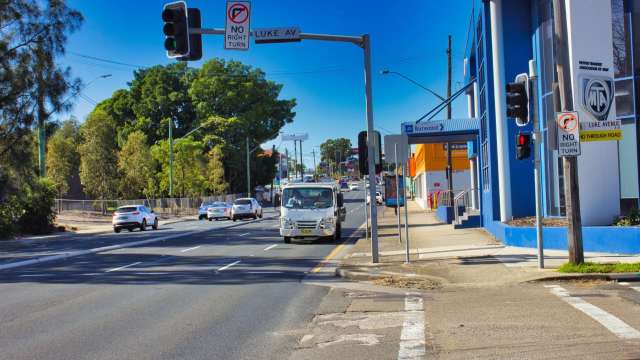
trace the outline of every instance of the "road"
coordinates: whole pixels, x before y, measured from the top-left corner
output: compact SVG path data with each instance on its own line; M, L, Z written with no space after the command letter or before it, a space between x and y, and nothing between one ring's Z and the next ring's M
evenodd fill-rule
M120 242L160 236L177 231L200 231L188 236L144 245L0 271L0 359L68 359L81 358L104 359L177 359L231 359L286 358L294 349L298 341L295 336L283 335L290 329L304 327L328 291L327 287L306 285L303 281L313 274L320 281L323 276L311 273L321 261L337 247L332 242L297 242L284 244L278 234L278 219L273 218L229 229L213 229L221 224L204 221L186 223L158 232L110 234L101 238ZM346 193L347 220L342 229L345 239L363 224L362 200L362 192Z

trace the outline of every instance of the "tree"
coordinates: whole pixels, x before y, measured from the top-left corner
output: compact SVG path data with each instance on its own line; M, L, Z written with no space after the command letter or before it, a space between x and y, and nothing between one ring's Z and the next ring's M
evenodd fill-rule
M137 130L129 134L125 143L118 154L118 168L120 175L120 181L119 192L124 198L133 199L151 195L154 187L153 181L154 169L152 163L152 157L150 149L147 143L147 136L141 131Z
M222 146L218 145L211 149L208 154L208 161L206 170L207 178L207 187L212 195L223 195L227 193L229 185L225 180L225 175L224 171Z
M350 140L346 138L339 138L335 139L329 139L320 145L321 155L321 161L329 163L334 164L334 168L338 162L346 160L351 151L352 144Z
M57 196L62 197L68 194L70 187L70 183L79 177L80 156L78 151L79 139L79 126L73 118L62 123L62 125L51 137L47 145L47 176L53 183L57 191Z
M173 183L173 196L178 196L182 197L203 195L206 191L205 168L205 160L203 154L203 144L190 138L182 138L174 142ZM151 147L152 156L161 166L161 171L158 175L158 182L160 191L165 195L169 194L169 145L167 140L163 140Z
M101 110L94 110L87 118L81 129L83 140L79 148L81 162L80 163L80 176L81 182L86 192L90 195L97 198L102 199L113 197L117 194L118 182L118 154L116 140L116 131L114 120L105 112Z

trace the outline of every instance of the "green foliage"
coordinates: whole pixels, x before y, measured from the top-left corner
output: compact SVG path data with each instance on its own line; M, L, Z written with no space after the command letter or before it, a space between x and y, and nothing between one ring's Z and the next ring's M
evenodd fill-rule
M211 193L213 195L222 195L227 193L229 185L225 180L225 175L224 171L222 147L218 145L211 149L208 154L208 161L206 170L207 184L207 188Z
M206 193L205 164L206 161L203 152L204 147L202 143L189 138L183 138L174 142L173 183L173 197L181 197L198 196ZM151 147L152 156L161 166L162 171L158 174L159 178L159 190L164 196L168 196L169 192L169 145L168 141L164 140Z
M99 103L98 108L110 115L116 123L118 144L122 147L131 132L140 131L145 133L149 145L154 146L168 138L169 120L174 124L173 136L176 140L201 125L207 124L192 135L194 139L202 142L202 156L218 144L222 146L225 181L230 185L229 191L236 192L246 191L246 165L245 140L248 135L251 141L251 148L276 137L283 126L293 121L295 100L278 99L283 85L266 80L264 72L236 61L213 59L203 64L201 69L189 69L184 62L163 66L158 66L136 71L128 89L116 91L111 98ZM168 189L166 168L163 164L158 189L165 193ZM253 175L254 180L262 179L262 174ZM252 163L256 164L256 152L252 156ZM177 193L181 191L178 187L174 187ZM267 174L274 172L269 168Z
M321 155L321 161L333 164L335 165L338 161L343 161L347 158L350 153L352 145L350 140L346 138L337 138L335 139L329 139L324 142L320 145Z
M79 126L75 120L69 120L64 122L60 128L55 132L48 142L47 147L47 156L46 161L48 178L52 180L57 190L58 196L62 197L67 194L70 188L70 182L72 178L79 176L78 172L80 161L80 156L78 151L79 139Z
M628 216L622 216L614 220L614 225L617 226L640 226L640 210L636 209L633 209Z
M102 110L96 109L87 118L81 129L83 140L79 149L81 161L80 164L80 178L86 192L92 196L101 199L112 198L116 196L118 183L117 158L116 130L114 121L107 113Z
M587 262L578 265L567 262L558 268L558 272L565 273L617 273L640 272L640 263L593 263Z
M146 195L152 195L154 186L153 182L154 168L152 164L152 157L150 149L147 143L147 136L141 131L138 130L130 133L118 156L118 167L120 174L120 193L124 199L134 199L142 197Z
M26 189L26 197L21 215L19 221L20 230L25 233L36 234L46 233L51 231L55 217L55 214L53 210L54 202L57 192L55 184L50 180L46 178L41 178L31 187Z

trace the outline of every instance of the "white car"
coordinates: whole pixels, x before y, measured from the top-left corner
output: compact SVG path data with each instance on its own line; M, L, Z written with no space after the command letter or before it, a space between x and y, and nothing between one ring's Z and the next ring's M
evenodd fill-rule
M115 233L119 233L124 227L130 231L133 231L133 229L138 228L142 231L146 230L147 226L152 226L153 230L158 230L158 219L154 212L143 205L128 205L119 207L113 214L112 223Z
M239 219L246 218L251 218L255 219L263 217L263 211L261 206L258 201L254 198L240 198L235 200L232 207L231 218L234 222Z
M382 193L378 191L376 193L376 204L378 205L382 205L384 201L383 198ZM371 203L370 202L370 196L367 192L367 204Z
M349 184L349 189L352 191L359 191L360 189L359 185L354 183L350 185Z
M232 208L232 204L223 202L215 202L207 207L207 211L206 216L209 221L216 220L224 218L231 219Z

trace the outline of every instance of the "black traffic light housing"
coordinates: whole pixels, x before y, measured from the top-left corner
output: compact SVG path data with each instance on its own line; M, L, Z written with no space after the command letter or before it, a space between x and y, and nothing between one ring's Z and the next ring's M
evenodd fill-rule
M515 119L517 126L526 126L529 122L529 80L527 74L521 74L516 77L515 82L506 84L507 117Z
M369 175L368 160L367 137L367 131L361 131L358 135L358 155L360 174L363 175ZM376 156L378 161L374 161L375 165L375 170L376 174L382 173L382 163L381 140L381 136L378 131L374 131L374 135L377 142L375 145L377 153Z
M528 159L531 154L531 133L518 133L516 136L516 159L521 160Z
M189 36L189 29L187 5L184 1L179 1L170 3L164 5L162 13L162 20L164 21L163 32L166 35L164 45L168 57L173 58L178 58L188 56L190 51Z
M201 34L190 33L190 29L201 28L201 19L200 10L196 8L187 8L186 2L182 1L169 3L164 5L162 15L162 19L164 23L163 31L166 37L165 38L164 46L168 57L177 59L182 61L197 60L201 59L202 55L202 45Z

